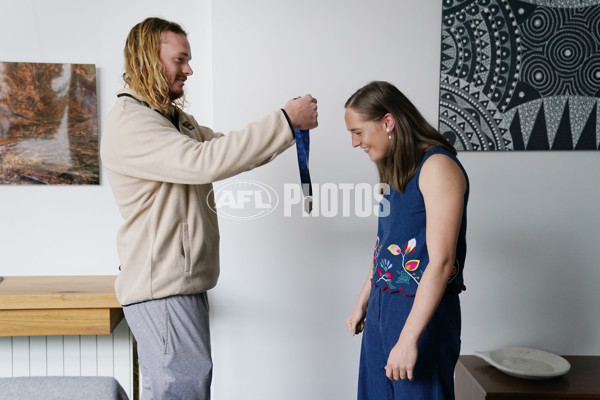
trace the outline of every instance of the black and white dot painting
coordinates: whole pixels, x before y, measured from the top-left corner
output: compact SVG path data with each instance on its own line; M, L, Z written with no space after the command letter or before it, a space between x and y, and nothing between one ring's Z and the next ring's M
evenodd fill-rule
M600 0L443 0L441 49L439 130L458 150L471 151L556 150L598 150L600 143L600 118L598 109L600 97Z

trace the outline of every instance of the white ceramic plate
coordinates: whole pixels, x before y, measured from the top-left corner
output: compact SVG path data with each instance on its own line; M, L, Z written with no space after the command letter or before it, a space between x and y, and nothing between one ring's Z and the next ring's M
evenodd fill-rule
M562 357L556 354L541 350L519 347L507 347L487 352L475 352L475 355L481 358L499 370L509 375L521 378L530 379L547 379L557 377L567 373L570 369L570 363Z

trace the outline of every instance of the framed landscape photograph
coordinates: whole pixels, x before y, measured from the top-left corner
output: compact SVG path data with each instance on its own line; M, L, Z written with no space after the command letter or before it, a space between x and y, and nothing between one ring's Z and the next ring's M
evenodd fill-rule
M0 62L0 184L31 184L76 185L99 184L98 125L95 64L26 63L18 62Z

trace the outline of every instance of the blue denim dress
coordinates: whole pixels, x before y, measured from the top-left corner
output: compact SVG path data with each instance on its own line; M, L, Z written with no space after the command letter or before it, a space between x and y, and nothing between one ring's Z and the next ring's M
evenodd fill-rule
M378 232L373 259L372 284L362 342L359 376L358 400L402 399L423 400L454 399L454 370L460 351L461 316L458 295L464 288L463 271L466 252L466 210L469 192L468 176L455 156L443 149L437 148L426 153L416 174L408 183L403 193L392 189L381 200ZM420 280L429 262L426 240L426 216L424 200L418 185L422 164L434 154L443 154L449 157L461 167L467 181L462 220L457 243L456 258L451 276L448 282L446 292L418 344L419 352L413 380L390 381L385 374L385 367L390 352L397 342L405 322L411 310Z

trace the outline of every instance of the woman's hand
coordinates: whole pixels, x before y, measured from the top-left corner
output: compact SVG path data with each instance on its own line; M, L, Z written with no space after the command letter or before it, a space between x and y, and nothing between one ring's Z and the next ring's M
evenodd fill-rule
M353 336L362 332L365 326L366 310L362 306L356 305L350 314L346 321L346 326L351 335Z
M413 380L414 376L413 374L418 355L418 351L417 340L404 339L402 335L390 353L387 364L385 368L387 378L394 381L406 379Z
M369 267L367 277L362 287L355 305L352 311L346 321L346 326L352 336L360 333L364 330L365 324L366 314L371 286L372 267Z

